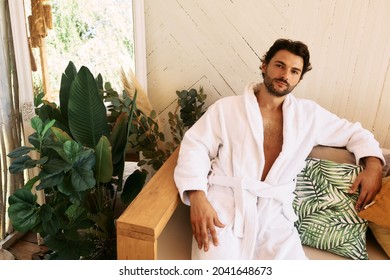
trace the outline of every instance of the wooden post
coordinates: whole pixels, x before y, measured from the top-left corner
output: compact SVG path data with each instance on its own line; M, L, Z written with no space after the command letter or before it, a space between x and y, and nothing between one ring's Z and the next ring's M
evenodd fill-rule
M48 71L47 54L46 47L45 38L40 39L42 42L40 48L39 46L40 52L41 67L42 75L42 80L44 93L44 97L45 99L50 101L54 101L52 95L51 97L50 79Z

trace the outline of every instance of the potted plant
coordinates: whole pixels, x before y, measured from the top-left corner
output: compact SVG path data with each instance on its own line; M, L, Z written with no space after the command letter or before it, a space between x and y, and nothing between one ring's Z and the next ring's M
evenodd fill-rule
M139 167L150 166L156 172L172 153L180 144L186 130L192 126L204 113L204 106L207 96L203 91L202 86L198 91L195 89L176 91L177 98L177 105L174 112L168 112L168 121L171 141L167 141L166 137L159 125L159 121L156 112L153 110L148 114L140 110L135 110L134 115L134 125L131 126L130 131L129 143L131 148L141 153L143 157L138 163Z
M137 170L122 184L128 138L131 128L136 96L132 100L125 92L121 99L108 82L104 85L101 75L94 77L87 67L83 66L78 71L71 61L62 76L59 97L59 105L43 101L36 104L36 115L31 121L31 125L35 132L27 139L31 145L19 147L8 155L13 161L10 167L10 173L23 172L27 169L38 168L38 174L26 182L24 186L9 197L9 215L15 229L22 232L32 231L40 234L51 252L49 259L116 259L115 208L117 193L121 193L121 198L126 205L135 197L144 184L146 176L142 171ZM34 189L44 191L45 201L42 205L38 204Z

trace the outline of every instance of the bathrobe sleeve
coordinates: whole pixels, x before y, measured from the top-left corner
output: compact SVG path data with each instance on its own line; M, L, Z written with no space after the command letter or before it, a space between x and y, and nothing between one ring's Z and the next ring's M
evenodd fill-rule
M219 146L223 144L222 140L220 118L216 104L212 104L204 114L185 134L181 143L178 161L174 173L175 182L182 200L185 204L190 205L186 191L191 190L201 190L207 193L207 189L208 183L207 178L211 168L211 161L217 156L218 152Z
M316 131L316 141L318 145L323 145L337 147L345 147L355 155L357 165L363 157L372 156L379 158L384 165L385 163L384 158L378 142L372 133L366 129L365 130L359 122L354 123L344 119L343 119L332 113L317 105L316 114L316 123L315 127Z

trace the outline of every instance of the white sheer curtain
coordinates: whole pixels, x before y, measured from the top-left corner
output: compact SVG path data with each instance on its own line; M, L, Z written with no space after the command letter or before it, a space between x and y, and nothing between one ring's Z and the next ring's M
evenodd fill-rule
M0 47L0 92L1 96L0 109L0 123L1 127L0 136L0 153L1 157L0 166L1 169L0 176L1 183L0 188L0 207L1 211L0 222L0 240L13 231L8 220L7 210L8 206L7 201L9 194L13 193L15 189L19 188L23 182L20 176L11 175L8 171L10 161L7 154L21 144L21 121L19 111L19 103L17 81L16 83L17 74L15 70L15 64L12 37L7 1L3 1L0 11L2 20L1 22L0 35L1 40Z
M0 165L1 170L0 175L1 184L0 189L0 241L13 232L11 224L8 218L8 197L17 189L23 186L24 180L22 175L17 176L13 175L8 172L10 160L6 155L16 148L24 144L25 135L31 134L29 122L34 113L31 73L31 66L25 61L30 61L29 58L26 31L24 23L24 15L23 0L3 0L0 5L1 18L0 29L0 93L1 97L0 108L0 122L1 126L0 137L0 154L1 158Z

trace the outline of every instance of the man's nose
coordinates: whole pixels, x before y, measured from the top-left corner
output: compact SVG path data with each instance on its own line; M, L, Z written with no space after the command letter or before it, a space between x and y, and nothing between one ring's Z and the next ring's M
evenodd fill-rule
M289 72L285 69L284 69L281 74L281 78L286 81L288 81L289 77L290 77Z

